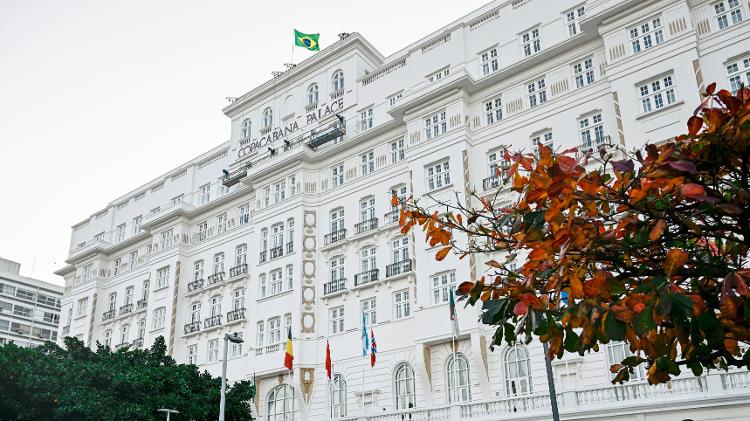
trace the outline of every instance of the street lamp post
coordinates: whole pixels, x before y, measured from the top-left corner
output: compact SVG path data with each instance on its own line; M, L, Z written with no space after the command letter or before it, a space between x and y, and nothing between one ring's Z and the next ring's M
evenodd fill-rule
M156 411L161 412L165 412L166 414L166 420L169 421L170 421L170 416L172 413L179 414L180 412L176 410L172 409L159 409Z
M543 349L545 361L547 379L550 397L551 406L553 421L560 421L559 413L558 408L557 396L555 388L554 380L551 362L548 355L549 347L547 342L543 342Z
M236 343L242 343L243 339L236 333L230 334L225 334L224 339L224 351L223 355L222 376L220 406L219 421L225 421L225 405L226 383L227 362L228 346L229 342Z

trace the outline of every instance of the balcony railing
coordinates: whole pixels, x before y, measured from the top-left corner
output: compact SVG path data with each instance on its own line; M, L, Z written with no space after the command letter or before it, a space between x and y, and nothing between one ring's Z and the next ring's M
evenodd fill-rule
M329 282L324 284L324 295L328 295L345 290L346 288L346 278L338 278L340 279L335 279Z
M129 342L123 342L125 343L121 343L115 346L116 349L118 350L122 349L126 349L130 347L131 345L131 343Z
M148 300L144 298L145 299L138 300L136 306L137 310L144 309L147 307L148 301Z
M483 180L483 190L486 191L497 188L499 188L503 183L502 177L499 175L493 175L489 177L488 177Z
M324 240L324 244L327 245L332 244L345 239L346 237L346 229L342 229L325 235Z
M386 213L384 216L384 225L385 225L398 222L400 215L400 210L396 209Z
M240 308L231 311L227 313L227 323L246 319L245 318L245 308Z
M184 334L188 334L199 331L201 327L200 321L196 321L185 324L184 329Z
M386 277L390 277L400 275L412 271L412 260L408 259L410 260L405 260L397 262L390 264L386 267Z
M132 313L133 309L133 304L131 303L120 307L119 310L119 315L121 316L127 314Z
M373 218L368 220L355 224L355 230L356 234L360 234L376 229L378 226L378 218Z
M188 291L194 291L199 289L203 287L204 285L204 280L202 279L198 279L188 283Z
M242 275L247 274L248 266L246 263L242 264L232 267L229 272L231 278L237 277Z
M221 271L223 272L218 272L208 276L207 281L209 285L215 284L223 281L224 280L225 272Z
M280 344L276 343L278 344L268 345L266 348L266 353L277 352L280 348Z
M255 349L255 355L258 356L263 354L263 348L261 347L259 347Z
M62 334L63 336L69 334L70 330L70 325L66 325L68 326L63 326L62 330Z
M333 99L335 99L343 95L344 93L344 88L340 88L340 89L333 90L330 94L330 98Z
M578 159L588 153L592 153L594 157L599 157L599 151L602 150L607 151L615 145L611 145L611 138L609 135L605 135L601 137L595 137L587 142L582 143L578 148L578 150L576 154Z
M367 271L356 274L355 277L354 285L357 286L377 281L378 280L379 270L377 269L374 269Z
M221 319L221 315L217 315L208 318L204 320L204 329L208 329L214 327L219 326L222 324Z
M259 254L259 263L264 263L267 259L267 252L265 251L261 251Z
M293 253L294 249L294 243L292 242L288 242L286 245L286 253L289 254Z
M144 343L144 339L142 338L138 338L133 341L131 346L134 348L138 348L143 347Z
M112 319L115 317L115 312L114 308L103 313L102 317L102 321L104 321Z
M272 259L275 258L277 258L283 256L284 252L284 250L283 246L278 246L280 247L275 247L270 249L270 255Z

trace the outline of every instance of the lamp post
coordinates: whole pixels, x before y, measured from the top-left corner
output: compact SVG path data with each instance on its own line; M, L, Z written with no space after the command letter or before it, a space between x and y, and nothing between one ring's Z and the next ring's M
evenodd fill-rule
M557 396L555 388L554 380L551 362L548 355L549 347L547 342L543 342L543 349L545 361L547 380L548 384L553 421L560 421L559 413L558 408Z
M228 346L229 342L236 343L242 343L243 339L236 333L230 334L224 334L224 351L223 355L222 376L220 406L219 421L225 421L225 405L226 383L227 359L228 350Z
M166 420L169 421L170 421L170 417L171 413L179 414L180 412L176 410L172 409L159 409L156 411L161 412L165 412L166 414Z

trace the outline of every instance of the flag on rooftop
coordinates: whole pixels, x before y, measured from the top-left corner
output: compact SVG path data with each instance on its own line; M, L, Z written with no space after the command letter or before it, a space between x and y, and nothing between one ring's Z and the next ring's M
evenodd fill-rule
M306 34L294 29L295 41L295 45L305 48L311 51L319 51L319 46L318 41L319 37L319 33L311 34Z

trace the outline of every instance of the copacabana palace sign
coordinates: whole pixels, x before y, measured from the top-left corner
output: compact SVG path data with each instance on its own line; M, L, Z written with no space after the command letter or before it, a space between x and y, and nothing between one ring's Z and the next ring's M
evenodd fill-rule
M238 160L254 154L260 149L264 147L269 147L280 139L285 139L297 133L301 130L299 119L305 119L302 128L304 128L338 112L343 109L343 98L339 98L331 103L321 105L308 114L298 116L294 121L282 127L274 127L266 134L257 138L247 139L240 139L238 154Z

